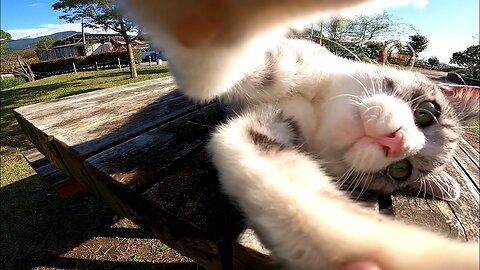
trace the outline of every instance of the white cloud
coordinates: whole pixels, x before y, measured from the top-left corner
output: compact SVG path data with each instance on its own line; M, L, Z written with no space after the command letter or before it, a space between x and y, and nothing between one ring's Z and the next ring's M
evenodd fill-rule
M24 38L33 38L53 34L58 32L69 31L74 31L81 32L81 23L68 23L64 24L45 24L35 28L18 29L14 29L6 30L5 31L11 34L13 40ZM92 33L107 33L111 34L116 32L110 30L108 31L97 30L86 28L85 32Z
M352 9L346 11L345 14L348 16L363 14L369 14L380 13L384 11L385 9L394 7L407 6L412 6L416 8L421 9L427 5L429 0L398 0L394 1L390 0L372 0L359 6Z
M39 3L35 3L24 5L24 7L39 7L46 6L49 4L41 2Z

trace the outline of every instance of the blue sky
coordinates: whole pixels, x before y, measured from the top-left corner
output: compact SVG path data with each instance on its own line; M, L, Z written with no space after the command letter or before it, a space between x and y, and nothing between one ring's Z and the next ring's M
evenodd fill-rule
M413 24L418 29L420 34L424 35L430 40L429 47L420 56L424 57L437 56L442 61L447 63L453 52L463 50L472 45L479 44L479 0L398 0L395 2L411 2L401 7L389 8L385 10L403 22ZM80 24L68 24L58 18L62 13L52 10L51 5L57 1L31 0L1 0L1 29L10 33L14 39L40 36L57 32L71 30L80 31Z

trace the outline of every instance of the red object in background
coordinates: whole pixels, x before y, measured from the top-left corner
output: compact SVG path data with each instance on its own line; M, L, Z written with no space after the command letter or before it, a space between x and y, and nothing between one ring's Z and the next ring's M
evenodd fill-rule
M379 63L383 63L384 61L384 55L385 55L384 51L380 51L377 57L377 62Z

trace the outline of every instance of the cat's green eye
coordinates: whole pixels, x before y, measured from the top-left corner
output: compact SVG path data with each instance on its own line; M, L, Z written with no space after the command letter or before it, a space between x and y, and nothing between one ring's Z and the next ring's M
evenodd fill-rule
M424 101L419 104L414 111L414 114L415 122L418 126L422 127L430 125L434 123L440 114L440 111L437 104L431 101Z
M412 172L412 166L410 162L405 159L394 163L389 166L387 170L388 174L392 179L401 181L407 179L411 176Z

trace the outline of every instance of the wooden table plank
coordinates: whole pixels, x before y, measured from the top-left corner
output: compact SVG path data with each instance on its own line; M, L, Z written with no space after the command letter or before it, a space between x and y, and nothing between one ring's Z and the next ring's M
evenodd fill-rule
M251 229L247 227L240 235L237 240L233 245L233 269L237 269L240 270L245 269L249 269L270 270L279 269L278 265L275 264L270 256L270 251L264 247L262 243L258 239L256 233Z
M172 77L170 77L118 87L91 92L47 102L31 105L15 109L14 113L20 125L30 139L41 153L42 153L60 169L68 174L72 175L63 160L54 142L54 137L60 137L64 134L73 134L75 128L78 124L79 119L83 119L88 127L89 121L94 121L99 116L95 113L98 108L108 108L102 112L108 111L110 117L123 116L124 122L116 122L116 125L110 124L107 116L104 120L105 126L110 126L110 130L114 130L118 129L124 125L124 131L129 126L124 124L126 124L132 115L144 116L148 116L151 111L139 112L129 110L129 105L133 102L129 98L116 100L119 94L128 97L130 93L132 98L138 98L139 95L143 96L143 107L148 108L153 102L162 103L160 99L170 92L174 86ZM65 143L71 145L80 145L83 139L92 141L96 138L101 138L100 134L95 135L90 129L89 135L80 135L78 140L66 141ZM125 134L126 136L119 135L119 140L131 138L130 134ZM141 123L147 125L152 125L152 123L145 122L139 121ZM74 126L73 130L66 128L72 125ZM90 125L95 131L95 126ZM98 120L96 124L102 124ZM47 129L53 125L50 130ZM141 129L136 131L140 133ZM153 125L159 124L154 122Z
M393 196L393 207L395 219L400 220L404 222L421 226L428 230L435 231L448 237L462 239L468 241L477 241L479 236L479 231L480 227L479 220L479 210L478 191L469 178L456 162L447 167L447 172L458 181L461 186L462 193L460 198L454 202L447 202L439 200L426 198L418 198L411 196Z
M480 176L479 178L480 170L480 153L472 147L469 143L462 139L460 142L460 147L456 152L455 159L462 169L470 179L479 191L480 189Z
M57 99L51 101L38 103L21 107L14 110L24 117L30 120L34 119L56 117L60 112L69 111L87 106L88 107L97 104L100 100L104 103L112 102L122 97L130 97L136 95L134 94L145 92L145 90L152 89L152 86L160 91L165 86L174 84L174 79L170 76L167 77L119 86L75 95ZM62 111L58 111L58 109L62 109Z
M110 175L114 182L124 188L128 188L135 192L136 190L141 189L145 183L153 181L165 174L173 164L207 142L213 127L220 123L224 119L225 115L224 109L215 104L210 104L198 111L193 112L178 118L150 131L146 132L141 135L109 149L109 150L88 159L87 162L104 173Z
M225 115L225 110L217 104L210 104L199 110L183 116L91 157L86 160L86 168L90 178L109 184L109 189L114 189L116 194L127 193L137 203L149 207L137 207L137 215L146 222L159 239L174 246L184 254L193 258L198 262L213 269L232 269L224 265L231 265L231 252L225 243L231 246L232 240L243 229L242 217L230 204L227 197L220 192L216 173L209 160L209 156L203 149L213 128L222 121ZM123 209L119 201L113 201L112 206ZM133 203L128 201L129 206Z
M232 224L232 219L235 226L240 226L238 212L231 207L226 196L220 193L217 180L217 175L210 162L207 154L203 149L213 128L221 121L224 109L215 104L211 104L195 112L177 119L96 155L86 160L86 166L91 178L99 179L138 197L155 207L162 210L164 215L175 215L177 220L182 220L202 232L202 235L221 235L223 231L228 231ZM230 211L234 217L227 215ZM212 209L212 204L218 208Z

